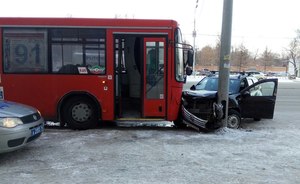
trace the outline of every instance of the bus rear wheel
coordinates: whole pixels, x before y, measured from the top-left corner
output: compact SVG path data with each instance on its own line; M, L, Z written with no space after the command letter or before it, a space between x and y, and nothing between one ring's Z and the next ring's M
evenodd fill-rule
M82 130L86 129L93 128L97 125L98 117L99 117L95 103L90 99L86 97L81 96L77 96L68 100L63 107L62 113L63 119L71 129L77 129Z

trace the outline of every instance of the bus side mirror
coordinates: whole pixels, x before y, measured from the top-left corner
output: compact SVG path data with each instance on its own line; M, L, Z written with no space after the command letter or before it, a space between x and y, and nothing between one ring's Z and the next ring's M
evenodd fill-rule
M193 66L194 60L193 62L194 56L194 51L192 50L188 50L187 65L191 67Z
M193 71L190 67L186 67L186 75L191 75Z

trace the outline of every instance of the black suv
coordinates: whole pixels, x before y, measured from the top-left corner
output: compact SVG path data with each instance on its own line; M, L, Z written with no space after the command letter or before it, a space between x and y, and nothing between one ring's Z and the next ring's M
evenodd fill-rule
M255 120L260 120L261 118L272 119L273 117L278 83L278 79L266 79L258 81L256 78L243 75L236 75L229 77L229 83L228 119L227 122L229 128L239 128L241 122L241 118L252 118ZM182 118L186 124L207 129L215 129L220 127L216 120L218 107L217 104L218 76L214 75L203 78L200 82L190 88L190 90L183 91L182 100ZM176 126L182 126L182 121L179 120L174 122Z

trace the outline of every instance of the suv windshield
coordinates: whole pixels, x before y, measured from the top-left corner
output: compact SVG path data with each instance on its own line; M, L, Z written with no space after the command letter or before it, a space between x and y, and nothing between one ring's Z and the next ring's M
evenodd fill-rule
M216 78L207 77L203 79L195 86L196 88L196 90L201 90L214 91L218 91L218 80L220 79ZM238 79L230 79L229 84L229 93L238 93L240 88L240 80Z

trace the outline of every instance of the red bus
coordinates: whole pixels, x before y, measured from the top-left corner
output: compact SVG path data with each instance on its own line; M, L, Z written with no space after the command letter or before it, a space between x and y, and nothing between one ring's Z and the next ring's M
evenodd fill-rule
M177 119L181 101L181 95L186 76L190 74L193 61L192 47L183 43L181 33L176 21L170 20L113 19L69 18L0 18L0 98L25 103L38 108L46 120L58 122L73 129L85 129L93 127L103 120L113 121L118 120L131 120L156 119L173 121Z

